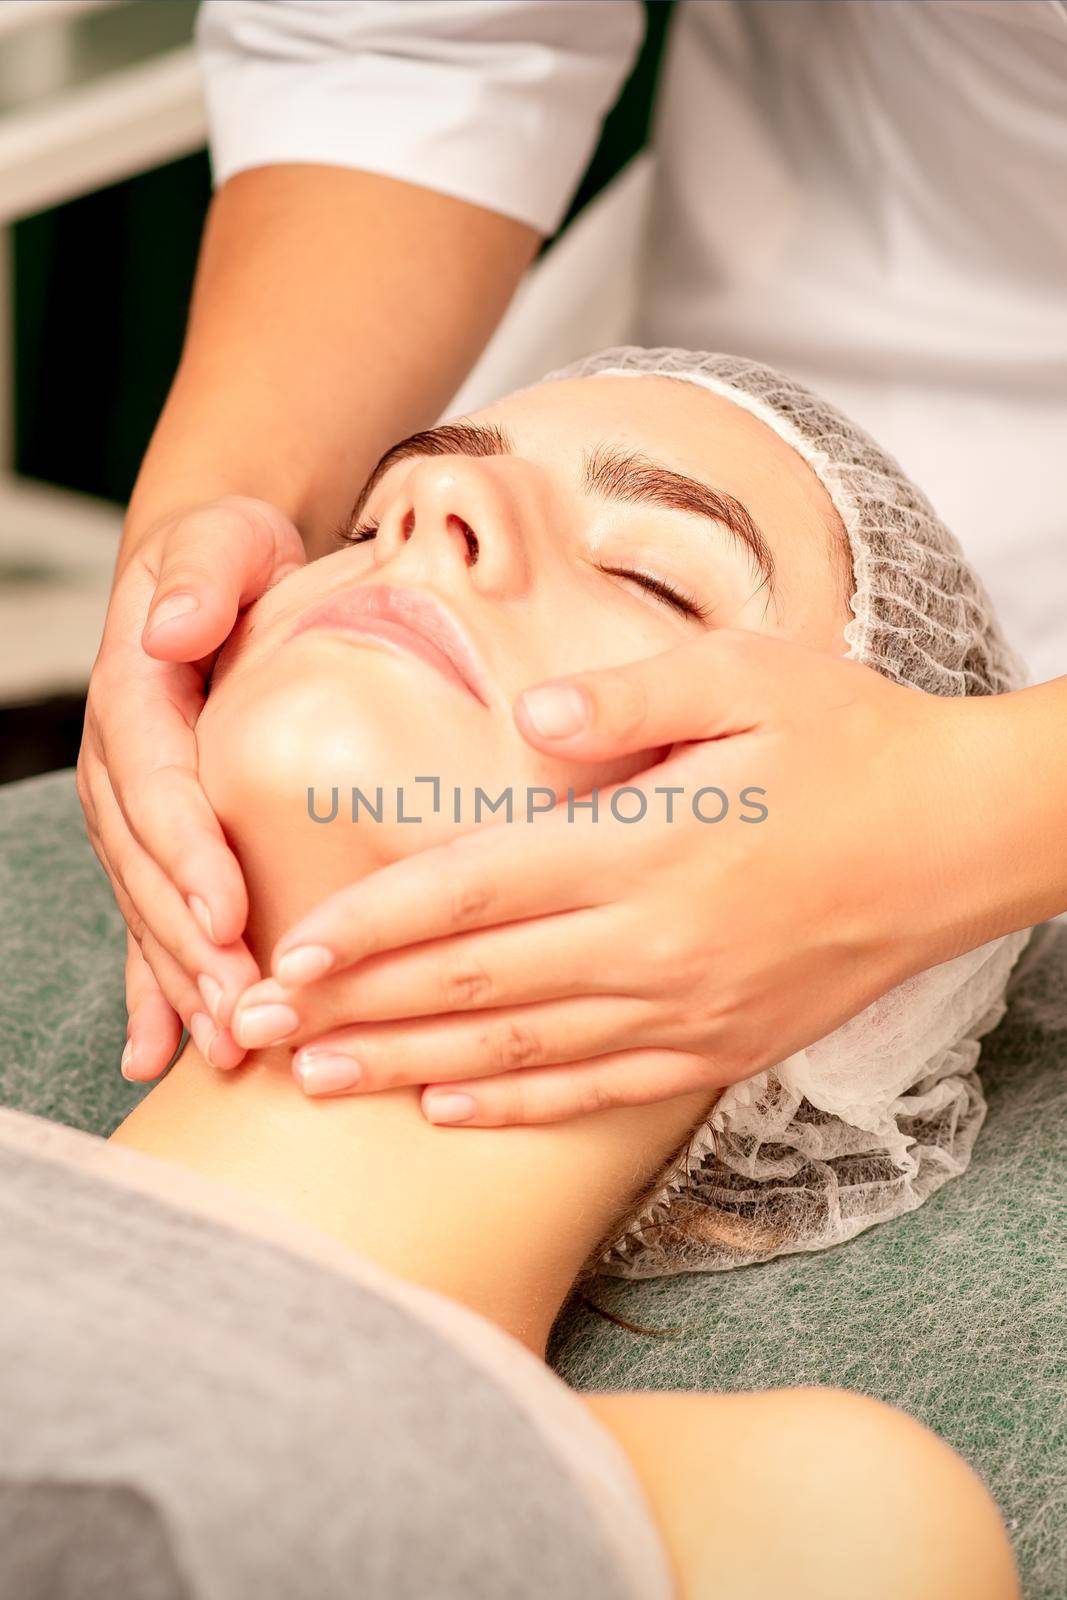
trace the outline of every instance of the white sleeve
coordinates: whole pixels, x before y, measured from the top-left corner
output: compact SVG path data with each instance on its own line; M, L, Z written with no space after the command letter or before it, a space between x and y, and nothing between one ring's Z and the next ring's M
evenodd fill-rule
M202 0L197 27L216 184L243 169L277 163L315 163L364 169L444 192L526 222L547 235L557 228L592 153L604 114L616 97L640 45L645 20L641 0Z

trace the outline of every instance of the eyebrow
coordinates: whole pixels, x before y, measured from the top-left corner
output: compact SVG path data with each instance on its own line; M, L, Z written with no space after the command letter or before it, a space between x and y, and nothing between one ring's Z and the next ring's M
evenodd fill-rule
M735 497L667 467L637 452L620 452L603 445L583 455L583 480L586 490L617 503L657 505L667 509L703 516L721 526L746 552L771 594L775 592L775 562L768 542L744 504ZM350 524L357 521L376 486L393 466L406 459L449 454L482 457L516 453L513 441L503 427L454 422L416 433L389 448L373 469L351 512Z

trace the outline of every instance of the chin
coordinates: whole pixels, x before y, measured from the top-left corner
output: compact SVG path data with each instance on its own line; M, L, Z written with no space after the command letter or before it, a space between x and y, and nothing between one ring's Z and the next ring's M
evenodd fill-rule
M527 787L550 788L563 797L569 783L582 793L593 783L621 781L643 764L639 757L583 769L549 760L525 743L512 721L442 681L424 663L383 650L357 648L317 634L265 655L253 647L229 657L215 679L197 727L201 784L243 869L252 896L275 898L280 877L298 878L300 899L308 905L381 865L504 820L505 812L474 808L476 789L493 800L511 786L516 817L521 814Z
M268 878L287 863L318 883L329 877L328 894L343 878L456 837L475 826L472 799L476 786L495 797L506 786L544 781L533 772L515 777L520 743L517 733L501 727L473 700L469 710L449 686L406 681L426 669L370 652L360 656L360 671L323 672L323 661L291 653L283 668L273 658L259 669L231 673L209 697L197 726L201 784L248 878ZM460 821L453 815L453 791L463 796ZM418 778L438 778L438 811L434 812L434 788ZM366 797L353 807L352 789Z

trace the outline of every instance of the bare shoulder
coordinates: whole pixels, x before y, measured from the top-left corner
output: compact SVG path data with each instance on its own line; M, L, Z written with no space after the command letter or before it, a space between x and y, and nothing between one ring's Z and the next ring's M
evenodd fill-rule
M786 1592L796 1600L844 1600L858 1593L877 1600L1017 1600L1020 1593L1011 1550L996 1504L971 1468L929 1429L893 1406L845 1390L813 1387L731 1394L681 1392L585 1393L581 1397L627 1453L640 1480L674 1566L681 1600L746 1600Z

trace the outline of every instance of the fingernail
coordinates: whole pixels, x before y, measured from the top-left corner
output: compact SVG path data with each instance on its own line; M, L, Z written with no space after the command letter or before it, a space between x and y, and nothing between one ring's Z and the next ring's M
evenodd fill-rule
M299 1025L299 1016L290 1006L278 1004L251 1005L231 1021L231 1030L239 1045L245 1048L260 1047L279 1042L296 1031Z
M216 942L213 927L210 910L204 901L199 896L189 895L188 902L190 912L202 930L212 942Z
M178 591L162 600L151 609L146 626L146 631L151 632L158 626L190 614L198 609L200 604L198 597L194 593Z
M286 952L275 962L275 976L285 986L297 986L314 981L327 973L334 963L334 956L331 950L321 945L299 946Z
M305 1093L309 1095L322 1095L352 1089L359 1081L362 1074L360 1065L354 1058L337 1052L311 1051L307 1053L299 1053L294 1059L293 1066L299 1082Z
M132 1058L133 1046L133 1040L128 1038L123 1050L120 1061L120 1068L122 1075L130 1081L137 1081L130 1077L130 1074L127 1069Z
M223 988L213 976L202 972L197 977L197 985L200 993L212 1017L216 1022L220 1022L219 1011L220 1003L223 996Z
M423 1109L432 1122L451 1123L463 1122L473 1116L477 1108L475 1100L468 1094L455 1092L425 1096Z
M561 738L573 735L586 725L589 719L589 701L583 691L571 686L550 686L526 691L523 698L525 710L535 730L544 737Z
M196 1012L190 1017L189 1030L197 1048L206 1061L211 1062L211 1047L215 1039L217 1030L211 1018L205 1012Z
M223 1072L230 1072L239 1063L243 1053L227 1028L220 1028L211 1042L209 1059L212 1066Z

